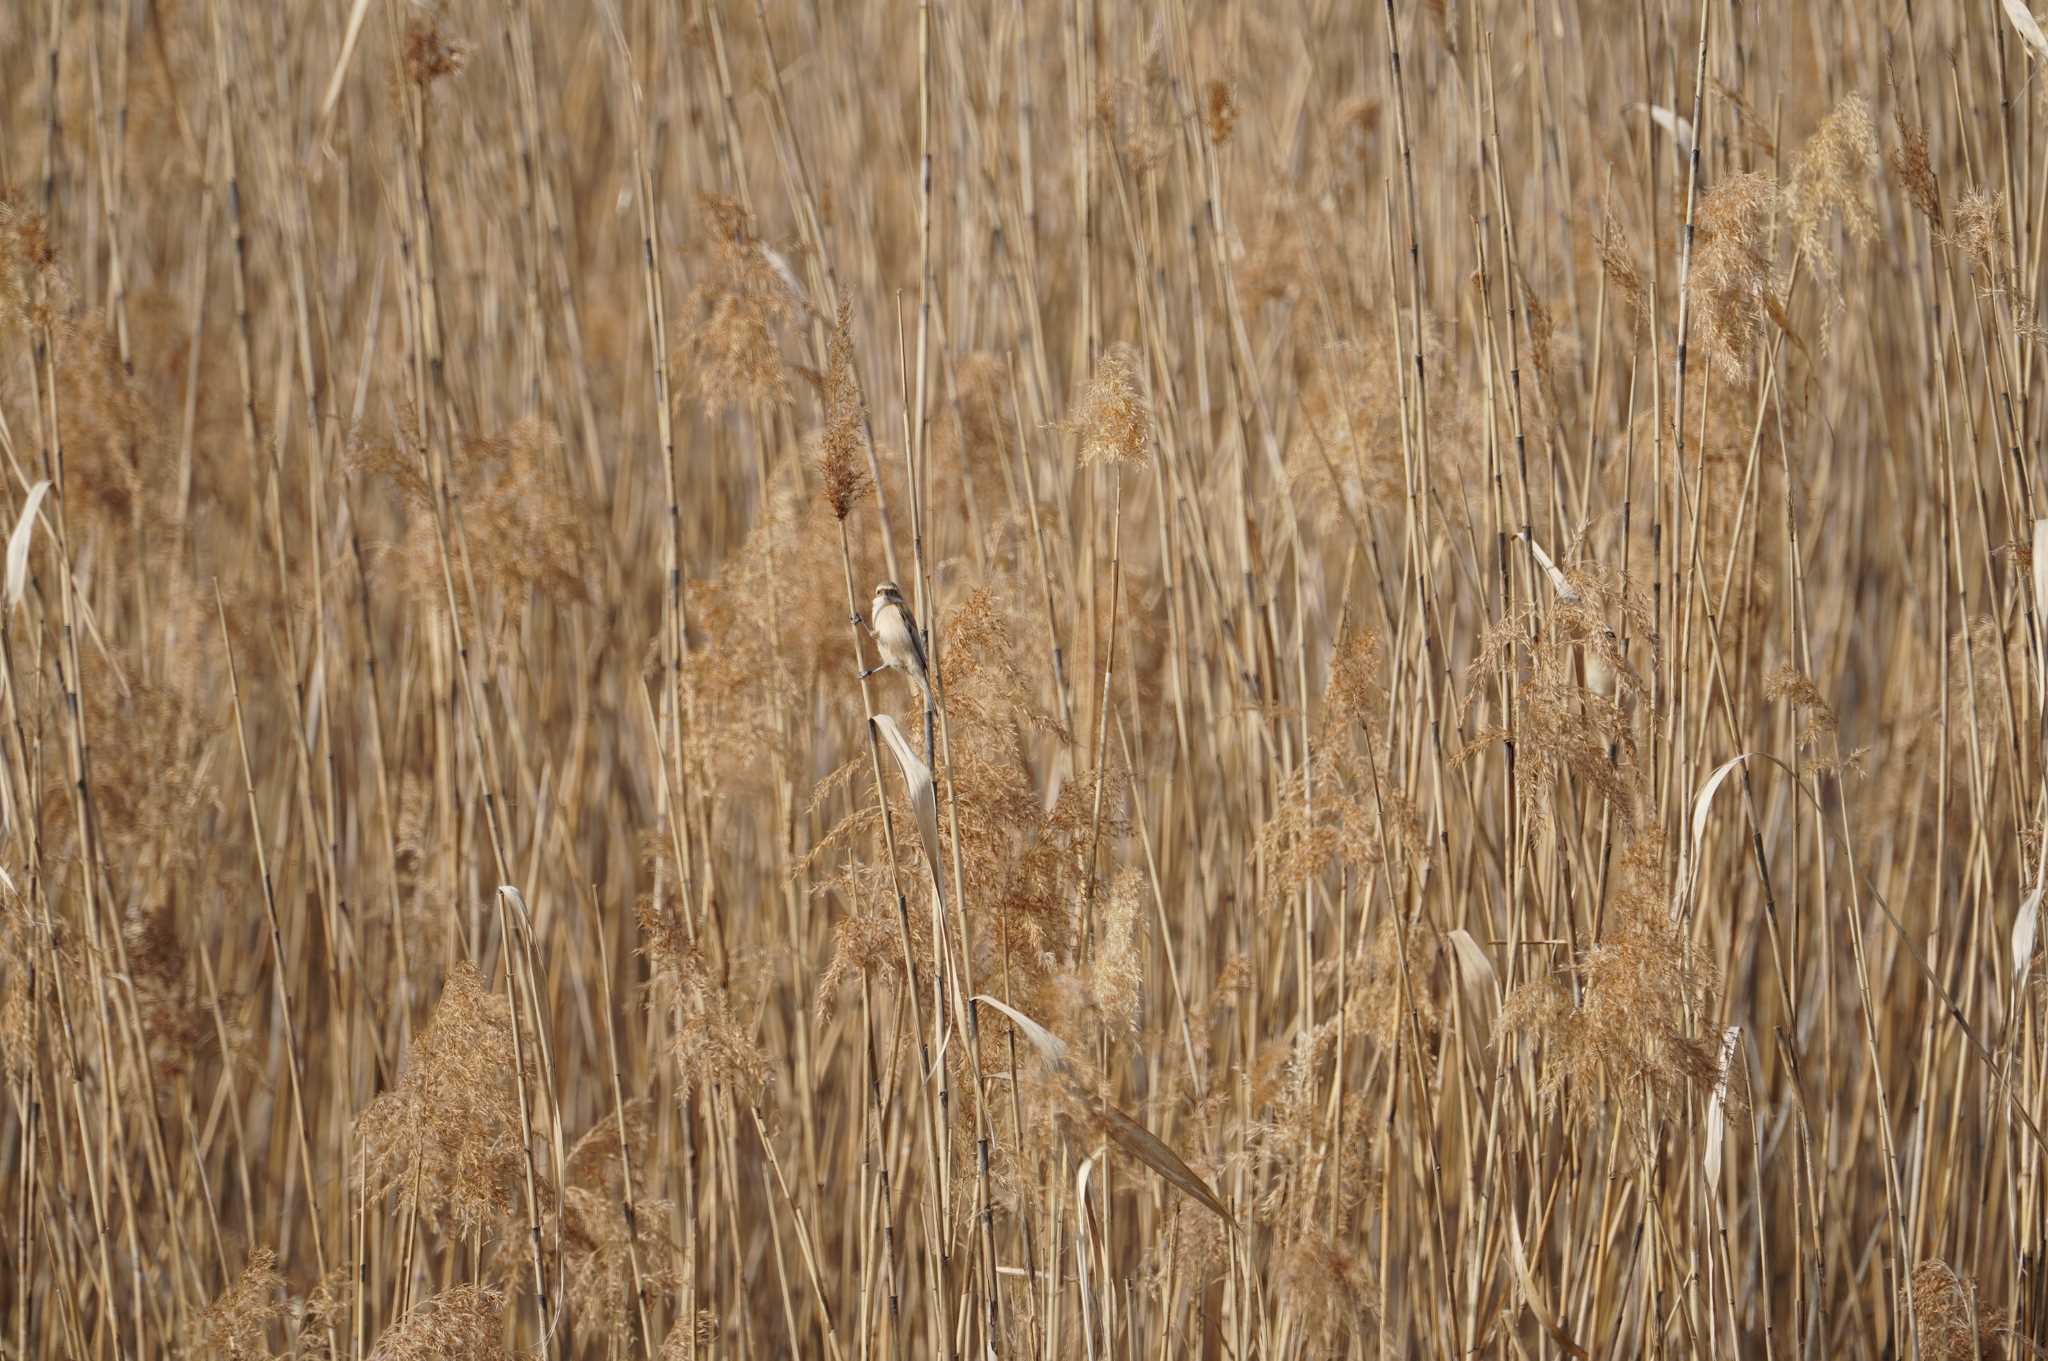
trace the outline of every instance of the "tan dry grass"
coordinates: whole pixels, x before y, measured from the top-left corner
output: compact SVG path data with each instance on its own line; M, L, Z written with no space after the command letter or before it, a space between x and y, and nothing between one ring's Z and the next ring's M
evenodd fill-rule
M307 4L0 5L0 992L0 1357L564 1358L2022 1356L2039 1349L2048 1019L2039 935L2043 699L2040 61L2032 19L1935 5L1846 24L1824 6L1081 6ZM919 607L942 700L930 711L846 615L889 578Z

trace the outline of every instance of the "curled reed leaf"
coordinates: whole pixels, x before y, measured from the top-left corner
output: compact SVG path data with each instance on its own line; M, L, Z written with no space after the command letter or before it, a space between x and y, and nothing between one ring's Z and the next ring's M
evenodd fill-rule
M1066 1072L1067 1047L1065 1043L1033 1019L999 999L987 994L977 994L972 1000L994 1008L1015 1024L1046 1061L1062 1074Z
M1698 858L1699 843L1703 840L1712 802L1720 787L1734 770L1743 763L1760 755L1756 753L1742 753L1719 765L1703 783L1694 801L1690 824L1690 835L1683 849L1677 892L1672 905L1672 921L1677 921L1683 914L1690 895Z
M1126 1152L1152 1168L1171 1184L1192 1196L1234 1226L1236 1221L1219 1197L1178 1155L1172 1148L1133 1118L1106 1102L1099 1102L1097 1111L1111 1140Z
M1569 582L1564 574L1546 552L1527 531L1517 535L1527 542L1532 553L1549 578L1560 600L1568 604L1577 603L1582 596Z
M885 740L901 769L918 822L919 830L930 863L935 869L940 863L939 832L936 802L932 771L911 746L895 719L890 714L871 715L871 722Z
M1500 1002L1497 974L1493 965L1471 934L1460 927L1448 933L1458 960L1462 983L1469 994L1482 1005L1480 1010L1489 1018L1498 1013Z
M1638 106L1646 111L1651 120L1670 135L1678 147L1682 159L1690 160L1695 146L1693 129L1689 120L1662 106L1644 104Z
M1695 800L1691 820L1691 840L1695 849L1703 837L1711 803L1720 786L1737 766L1750 758L1751 753L1743 753L1719 765L1703 784Z
M30 490L18 521L9 538L6 553L6 605L10 611L19 604L24 594L29 549L39 507L51 484L47 479L37 482Z
M1720 786L1731 772L1747 758L1748 753L1729 759L1714 770L1703 784L1695 798L1690 823L1690 833L1682 848L1677 889L1671 908L1671 917L1674 923L1682 918L1690 898L1695 870L1698 844L1702 840L1712 801Z
M1536 1316L1543 1327L1567 1354L1576 1358L1588 1357L1587 1351L1573 1340L1541 1296L1528 1263L1518 1226L1511 1220L1509 1227L1513 1262L1527 1305Z
M1211 1187L1168 1145L1132 1117L1090 1091L1076 1077L1067 1063L1067 1044L1019 1010L988 994L977 994L973 1001L991 1006L1008 1018L1041 1054L1070 1095L1087 1107L1102 1123L1103 1131L1110 1141L1157 1172L1162 1178L1201 1202L1234 1227L1237 1221Z
M369 8L369 0L354 0L334 68L320 103L318 118L323 134L343 89L347 72L357 45Z
M2035 616L2038 628L2048 626L2048 518L2036 520L2033 527L2031 568L2032 572ZM2044 638L2037 660L2037 690L2043 693L2044 710L2048 710L2048 638Z
M2044 890L2048 890L2048 852L2041 855L2034 889L2021 904L2015 920L2012 937L2016 986L2023 985L2031 963L2038 931L2039 916Z
M510 885L499 885L498 892L506 898L514 909L521 927L530 940L533 935L533 925L532 916L524 895L517 887Z
M1718 1060L1718 1079L1709 1100L1706 1119L1703 1156L1703 1168L1709 1194L1717 1193L1721 1174L1726 1121L1726 1107L1732 1063L1740 1041L1741 1026L1729 1026L1724 1032Z
M2048 37L2030 10L2019 0L2003 0L2005 12L2013 27L2033 57L2037 58L2048 57Z

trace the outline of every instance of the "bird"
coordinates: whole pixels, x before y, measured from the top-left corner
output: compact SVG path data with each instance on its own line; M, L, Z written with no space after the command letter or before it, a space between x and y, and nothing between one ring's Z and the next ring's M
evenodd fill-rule
M916 623L897 584L886 580L877 586L871 605L870 629L882 658L881 663L862 673L862 680L878 671L891 668L901 671L914 681L929 699L932 695L929 669Z

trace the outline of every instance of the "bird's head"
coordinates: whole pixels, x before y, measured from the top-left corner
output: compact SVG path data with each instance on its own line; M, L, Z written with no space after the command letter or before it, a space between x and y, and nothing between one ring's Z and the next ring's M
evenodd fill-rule
M895 582L886 580L878 584L875 591L875 598L878 603L903 603L903 597L899 588Z

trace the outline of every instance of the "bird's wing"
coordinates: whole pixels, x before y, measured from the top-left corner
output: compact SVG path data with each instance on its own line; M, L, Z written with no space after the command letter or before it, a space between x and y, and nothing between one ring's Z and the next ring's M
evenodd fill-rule
M906 608L900 612L905 623L912 651L915 656L920 675L929 677L929 666L924 651L920 631Z
M888 608L877 612L877 626L887 637L888 642L914 659L918 670L923 675L929 671L918 630L906 606L893 604Z

